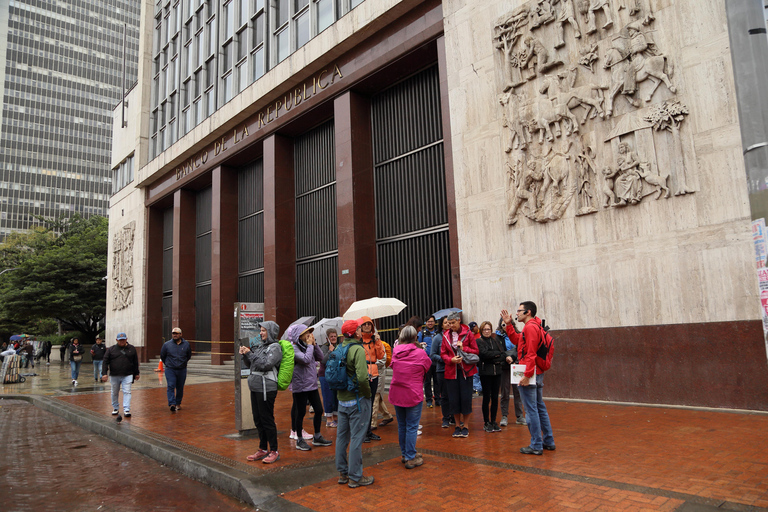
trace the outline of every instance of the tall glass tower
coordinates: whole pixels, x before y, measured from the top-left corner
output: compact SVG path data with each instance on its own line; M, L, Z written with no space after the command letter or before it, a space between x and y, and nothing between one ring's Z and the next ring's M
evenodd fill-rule
M2 102L0 129L0 239L15 231L25 230L38 223L36 216L53 217L78 213L84 216L106 215L112 184L110 162L112 139L112 114L123 93L137 79L138 37L140 2L125 0L0 0L0 95ZM126 52L125 82L123 82L123 48Z

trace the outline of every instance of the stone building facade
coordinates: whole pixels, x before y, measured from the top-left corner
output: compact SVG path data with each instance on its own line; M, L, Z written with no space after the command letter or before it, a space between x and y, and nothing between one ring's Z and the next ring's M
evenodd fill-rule
M768 409L768 378L739 110L729 32L736 26L723 0L364 1L335 5L321 30L322 1L296 2L288 18L309 15L308 37L300 37L299 25L277 23L283 2L251 2L230 11L231 0L202 18L211 24L243 10L232 31L220 25L213 63L186 70L163 100L151 88L160 79L156 27L175 12L172 2L144 2L139 85L129 96L130 121L115 144L114 164L132 154L137 161L135 181L111 198L112 258L121 258L123 275L110 275L108 330L129 332L146 358L154 356L169 325L180 325L216 363L225 358L232 333L233 302L265 302L266 316L285 326L300 315L334 316L358 298L395 295L410 305L400 318L383 320L381 328L393 328L409 314L426 315L445 306L461 306L467 319L497 321L501 310L532 299L557 335L555 363L547 379L547 395L568 398L756 409ZM226 47L261 26L267 35L245 37L241 60L229 58ZM194 24L195 0L179 3L181 22ZM294 30L295 41L281 54L281 30ZM250 79L229 80L239 66L248 66ZM214 108L185 115L209 96ZM158 143L160 132L177 122L175 135ZM274 24L255 25L262 14Z

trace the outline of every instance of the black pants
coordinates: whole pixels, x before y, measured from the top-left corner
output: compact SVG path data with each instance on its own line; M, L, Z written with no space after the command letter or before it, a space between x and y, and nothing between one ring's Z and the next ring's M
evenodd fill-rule
M498 375L492 375L480 376L483 394L482 407L484 422L496 422L498 407L498 396L502 377L499 373ZM490 415L489 412L489 402L490 404Z
M295 417L292 428L297 434L298 438L301 439L303 424L303 420L306 413L307 401L314 409L313 423L314 433L319 435L321 427L321 422L324 415L322 403L319 392L316 388L315 390L293 393L293 405L295 409Z
M255 392L251 391L251 405L254 421L259 433L259 437L260 441L259 448L263 450L278 451L277 430L274 418L274 407L277 394L277 391L267 392L267 399L265 402L263 392Z
M445 421L450 420L451 416L449 408L449 403L446 385L446 381L444 377L444 372L436 372L436 387L439 391L440 396L435 398L436 403L440 405L442 414L442 420Z
M436 365L434 362L428 371L425 373L424 382L424 395L426 400L431 402L433 399L437 402L440 398L441 394L440 388L438 386L436 374Z
M375 397L377 391L379 379L377 376L370 381L371 393L371 398ZM373 415L379 411L373 411L373 407L371 413L371 417L369 420L366 435L368 438L372 433L371 423L373 422Z

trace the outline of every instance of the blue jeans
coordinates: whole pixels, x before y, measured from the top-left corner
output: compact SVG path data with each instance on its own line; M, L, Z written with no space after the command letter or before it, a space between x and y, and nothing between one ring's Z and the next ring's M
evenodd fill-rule
M364 437L370 425L371 413L371 399L360 397L358 405L347 406L339 405L335 460L338 473L348 475L351 480L358 481L363 477L362 446ZM349 455L347 455L347 446L349 446Z
M555 444L551 425L546 407L543 401L543 374L541 375L536 375L536 385L524 386L519 386L519 390L525 406L528 427L531 437L530 448L537 450L543 450L542 443L553 447Z
M95 380L99 380L101 377L102 367L103 361L101 360L94 360L93 362L94 376Z
M72 380L77 380L78 376L79 376L80 366L82 362L83 361L70 361L71 371L71 376Z
M476 391L482 391L482 385L481 385L479 373L476 373L473 377L473 390Z
M167 383L167 393L168 405L181 405L182 402L184 386L187 374L187 369L173 369L166 366L164 371Z
M117 410L119 406L118 401L118 394L121 388L123 392L123 409L125 412L130 411L131 397L131 388L133 381L133 375L126 376L110 376L111 392L111 396L113 409Z
M338 410L338 405L337 394L336 390L331 390L324 375L319 377L322 396L322 400L324 407L324 411L326 416L332 414Z
M422 404L420 403L411 407L405 407L395 406L396 413L398 424L399 443L402 455L406 460L410 460L416 457L416 444L418 433L418 428L422 412Z

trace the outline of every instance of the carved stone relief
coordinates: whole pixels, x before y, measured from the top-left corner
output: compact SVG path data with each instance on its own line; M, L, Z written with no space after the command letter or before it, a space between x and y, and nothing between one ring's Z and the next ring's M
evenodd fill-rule
M113 310L121 310L126 308L133 303L133 256L135 229L136 224L134 220L114 234L113 245L112 272Z
M688 144L683 125L689 110L676 97L678 86L674 82L672 60L657 46L654 36L656 19L650 9L649 0L532 0L497 20L493 33L499 81L498 107L502 112L503 143L508 179L508 199L507 222L514 226L522 216L537 222L554 221L564 216L570 204L574 204L573 215L587 215L606 209L638 204L647 198L658 199L695 192L695 186L685 154Z

